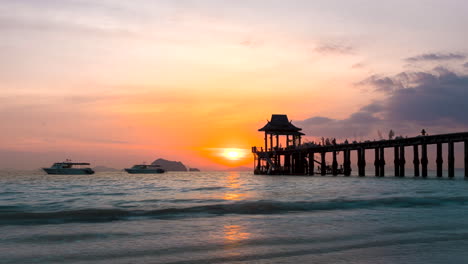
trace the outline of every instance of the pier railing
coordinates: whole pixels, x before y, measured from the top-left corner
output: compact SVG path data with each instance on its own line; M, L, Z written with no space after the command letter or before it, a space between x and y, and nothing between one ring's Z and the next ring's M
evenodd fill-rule
M325 159L327 153L333 153L332 174L336 175L338 164L336 156L338 152L343 152L343 158L344 174L349 175L351 171L350 152L356 150L358 161L358 175L364 176L366 163L365 150L371 149L375 149L375 159L374 163L376 176L384 176L385 172L385 148L394 148L394 172L395 176L405 176L405 147L413 147L413 158L414 172L415 176L427 177L427 167L428 163L427 152L427 145L437 145L436 157L437 176L442 178L442 167L443 163L442 150L442 144L448 144L448 154L447 158L448 168L448 177L454 177L454 143L459 142L464 142L464 154L465 176L468 176L468 132L434 135L423 135L407 138L400 138L385 140L344 143L338 143L326 145L318 145L309 143L305 143L297 146L290 146L286 148L269 148L267 151L262 148L252 147L256 163L256 173L263 174L268 174L275 173L276 168L282 173L289 171L289 174L303 174L314 175L314 154L320 154L321 158L320 164L321 174L327 174ZM267 161L262 166L262 160ZM281 156L284 161L281 165ZM267 170L260 168L268 168Z

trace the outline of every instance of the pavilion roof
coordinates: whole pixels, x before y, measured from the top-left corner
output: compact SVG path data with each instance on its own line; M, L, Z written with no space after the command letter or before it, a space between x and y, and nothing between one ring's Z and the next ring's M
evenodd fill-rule
M259 131L264 131L268 133L274 134L285 135L305 135L299 131L303 129L294 126L288 119L287 115L273 114L271 118L271 121L268 121L266 125L258 130Z

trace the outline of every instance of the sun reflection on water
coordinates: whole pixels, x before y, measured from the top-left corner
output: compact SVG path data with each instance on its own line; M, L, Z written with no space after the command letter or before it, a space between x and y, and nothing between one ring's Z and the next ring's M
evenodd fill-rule
M224 228L224 236L225 240L231 242L235 242L245 240L249 238L251 234L245 230L245 228L239 225L225 225Z
M241 246L243 242L251 237L251 233L247 232L246 227L235 223L230 224L223 225L223 232L225 243L224 248L226 251L225 253L230 256L237 256L242 254L242 248ZM239 172L231 172L225 177L226 185L225 183L226 191L223 195L223 199L229 201L238 201L242 200L246 197L246 193L242 192L242 179Z
M240 174L237 172L230 172L228 176L226 178L226 185L227 191L228 192L224 193L223 199L225 200L234 201L238 201L243 199L246 195L246 194L241 192Z
M243 248L242 246L243 242L247 240L251 237L251 233L246 231L245 227L238 225L233 224L229 225L224 225L224 237L225 241L224 246L225 254L229 256L237 256L242 255Z

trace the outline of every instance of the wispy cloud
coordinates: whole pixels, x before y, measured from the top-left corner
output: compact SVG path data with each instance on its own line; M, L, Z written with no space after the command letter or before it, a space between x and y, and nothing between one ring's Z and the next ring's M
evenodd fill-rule
M239 44L246 47L255 47L259 46L263 44L263 42L257 39L255 39L250 37L241 41Z
M325 43L315 48L315 52L316 51L323 54L353 54L354 52L354 47L345 44L339 43Z
M404 60L408 62L415 62L434 61L439 61L458 60L462 60L466 58L466 56L462 54L458 53L427 53L415 56L406 58Z
M360 62L361 63L356 63L351 66L352 69L360 69L365 67L366 65L364 63Z
M132 37L138 37L137 32L121 27L93 25L68 21L48 20L29 18L1 17L0 20L0 29L7 31L7 30L22 31L30 30L43 32L45 31L67 33L73 32L97 36L109 36Z

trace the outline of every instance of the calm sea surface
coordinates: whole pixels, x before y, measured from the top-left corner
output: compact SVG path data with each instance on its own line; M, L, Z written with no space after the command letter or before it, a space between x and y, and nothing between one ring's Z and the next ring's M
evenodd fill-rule
M248 263L468 263L468 182L458 175L454 180L430 178L424 179L385 177L341 177L256 176L246 172L173 172L157 175L130 175L123 172L103 173L87 176L51 176L38 172L0 172L0 263Z

